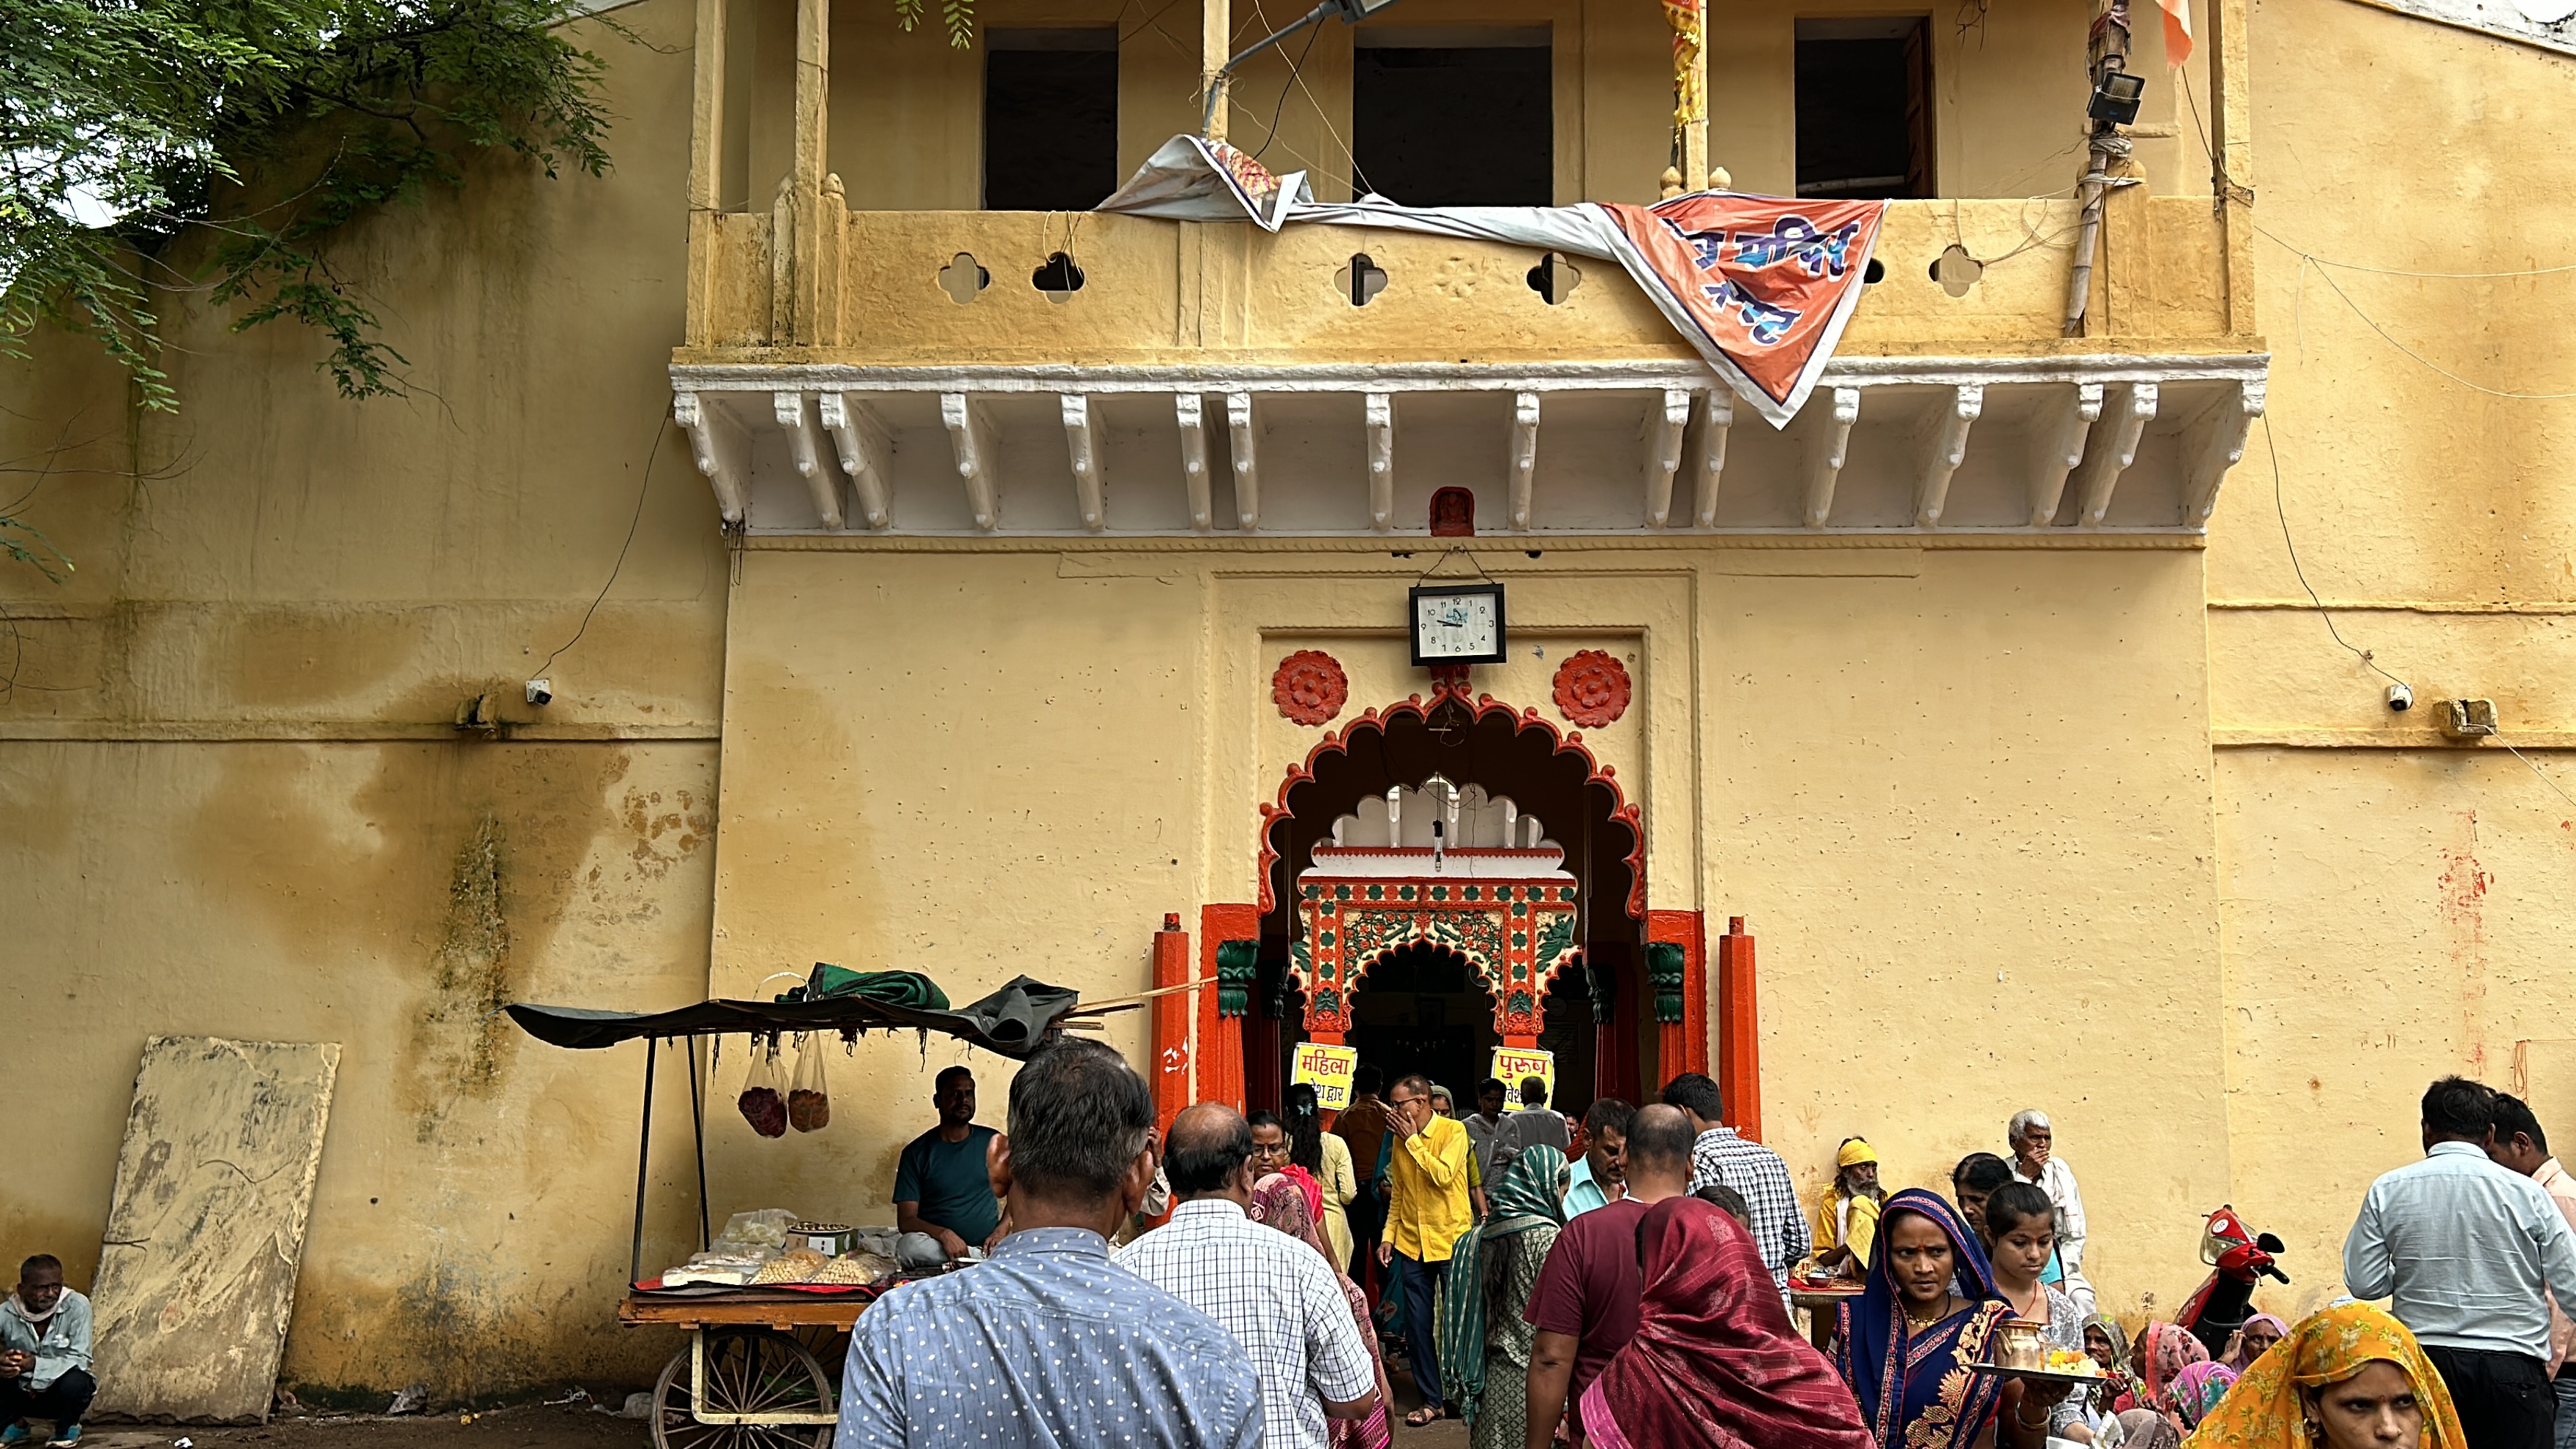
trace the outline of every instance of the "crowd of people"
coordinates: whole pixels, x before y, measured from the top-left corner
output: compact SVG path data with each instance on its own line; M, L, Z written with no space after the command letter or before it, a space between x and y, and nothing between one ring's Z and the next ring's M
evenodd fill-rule
M2353 1294L2297 1321L2253 1311L2212 1350L2202 1322L2147 1321L2133 1333L2100 1307L2082 1269L2086 1231L2079 1186L2040 1111L2009 1119L2005 1155L1973 1154L1952 1170L1949 1193L1885 1189L1869 1142L1844 1139L1822 1198L1803 1210L1779 1154L1725 1126L1718 1086L1703 1074L1677 1076L1650 1105L1596 1100L1578 1125L1547 1108L1545 1082L1482 1083L1467 1115L1428 1079L1359 1070L1353 1104L1326 1128L1310 1088L1292 1089L1284 1115L1198 1103L1158 1134L1146 1084L1106 1045L1066 1039L1040 1049L1012 1082L1009 1129L988 1142L989 1187L1006 1208L989 1263L893 1289L862 1318L849 1349L837 1446L1157 1444L1383 1449L1406 1427L1463 1417L1473 1449L1749 1447L1773 1449L2529 1449L2576 1444L2576 1323L2576 1189L2527 1104L2462 1078L2436 1081L2421 1102L2425 1155L2372 1185L2346 1243L2344 1277ZM1993 1371L2004 1339L2034 1331L2047 1347L2094 1362L2082 1380ZM1799 1331L1791 1280L1811 1290L1837 1275L1848 1284ZM1399 1421L1390 1365L1420 1399ZM1136 1232L1168 1193L1168 1221Z

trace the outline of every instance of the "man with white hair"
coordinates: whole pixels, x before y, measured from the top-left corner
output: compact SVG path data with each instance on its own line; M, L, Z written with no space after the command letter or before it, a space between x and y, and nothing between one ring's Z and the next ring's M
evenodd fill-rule
M2094 1290L2080 1272L2087 1234L2079 1188L2070 1166L2053 1155L2053 1131L2047 1114L2036 1109L2023 1109L2009 1119L2008 1138L2014 1179L2038 1186L2046 1193L2055 1209L2056 1251L2052 1276L2044 1274L2044 1281L2056 1281L2087 1315L2096 1311Z

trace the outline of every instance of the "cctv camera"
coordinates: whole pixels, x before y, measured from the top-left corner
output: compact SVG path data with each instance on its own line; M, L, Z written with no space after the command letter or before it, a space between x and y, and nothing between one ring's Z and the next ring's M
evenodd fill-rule
M534 706L545 706L554 698L550 679L539 678L528 680L525 685L525 698L527 703ZM2397 708L2403 708L2403 705L2392 705Z
M2393 683L2386 689L2386 700L2388 708L2394 712L2404 712L2411 708L2414 698L2411 687L2403 683Z

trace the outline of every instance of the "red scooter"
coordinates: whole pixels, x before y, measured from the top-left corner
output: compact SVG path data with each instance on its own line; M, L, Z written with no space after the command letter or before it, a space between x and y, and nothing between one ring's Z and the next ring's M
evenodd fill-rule
M2202 1261L2213 1266L2213 1273L2184 1304L2176 1321L2196 1336L2214 1359L2220 1356L2250 1315L2250 1298L2256 1278L2267 1275L2286 1285L2291 1280L2276 1266L2275 1255L2285 1251L2285 1244L2273 1234L2252 1232L2229 1206L2223 1206L2207 1219L2202 1246Z

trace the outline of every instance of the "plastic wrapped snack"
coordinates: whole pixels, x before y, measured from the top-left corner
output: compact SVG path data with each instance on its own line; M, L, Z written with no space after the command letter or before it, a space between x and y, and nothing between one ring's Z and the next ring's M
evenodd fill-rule
M818 1034L799 1033L797 1037L798 1058L794 1081L787 1098L788 1122L799 1132L812 1132L823 1128L830 1121L830 1106L825 1078L825 1056Z
M752 1053L752 1062L738 1098L738 1108L756 1133L765 1137L783 1137L788 1129L788 1112L779 1072L777 1043L774 1035Z
M824 1269L832 1260L817 1252L800 1249L786 1252L762 1265L751 1281L755 1285L809 1283L817 1280L815 1275Z
M782 1207L734 1213L730 1217L712 1249L741 1248L764 1248L774 1252L785 1247L788 1228L799 1219L794 1212Z
M820 1284L865 1286L877 1283L897 1270L892 1260L867 1253L853 1253L828 1261L808 1282Z

